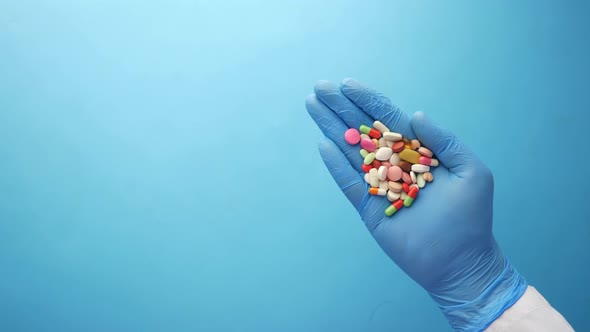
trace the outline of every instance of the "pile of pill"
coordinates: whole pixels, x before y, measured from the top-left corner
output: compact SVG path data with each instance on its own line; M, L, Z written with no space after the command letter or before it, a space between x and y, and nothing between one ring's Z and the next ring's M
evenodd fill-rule
M359 129L351 128L346 131L344 136L347 143L354 145L360 143L361 148L360 153L364 159L362 170L366 173L364 177L366 182L370 185L368 192L372 195L385 196L392 204L385 209L385 215L391 216L403 207L410 207L421 189L425 187L426 183L433 181L433 175L430 171L431 166L435 167L439 164L437 159L433 159L433 152L422 146L418 139L410 140L395 132L391 132L381 121L375 121L372 127L361 125Z

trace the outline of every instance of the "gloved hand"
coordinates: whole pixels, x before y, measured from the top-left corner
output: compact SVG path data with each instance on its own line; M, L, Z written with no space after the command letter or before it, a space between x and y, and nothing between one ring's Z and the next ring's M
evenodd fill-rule
M314 93L306 99L307 110L326 137L319 144L320 153L334 180L357 211L374 238L387 255L404 271L428 292L443 312L454 329L458 331L479 331L484 329L520 298L528 284L503 255L492 233L493 193L493 178L489 169L459 140L450 132L435 125L420 112L410 117L392 104L389 99L351 79L345 79L340 87L328 81L321 81L316 84ZM426 147L433 151L441 165L433 169L434 181L421 190L411 208L404 208L391 217L385 217L384 210L391 203L384 197L369 195L361 167L360 147L347 144L343 134L349 127L358 128L362 123L371 126L374 120L380 120L391 130L411 139L416 138Z

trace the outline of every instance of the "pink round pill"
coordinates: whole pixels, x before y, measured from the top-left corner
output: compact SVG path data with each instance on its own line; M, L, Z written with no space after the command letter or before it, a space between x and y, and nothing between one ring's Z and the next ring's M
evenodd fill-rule
M346 131L344 136L347 143L354 145L360 142L361 138L360 137L360 132L354 128L351 128Z
M410 174L406 172L403 172L402 177L403 182L407 183L408 185L411 184L412 184L412 180Z
M369 152L371 152L375 151L376 146L375 146L374 142L370 139L365 138L360 141L361 145L361 147Z
M388 176L389 180L394 181L399 181L402 176L403 171L402 170L399 166L390 166L388 170Z
M433 156L433 152L428 149L424 147L420 147L419 149L418 147L418 152L423 156L431 158Z

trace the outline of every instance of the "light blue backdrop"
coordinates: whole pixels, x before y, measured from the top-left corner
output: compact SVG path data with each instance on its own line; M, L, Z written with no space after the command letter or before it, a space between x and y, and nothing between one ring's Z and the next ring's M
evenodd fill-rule
M0 2L0 331L450 331L432 301L381 252L330 177L318 155L316 143L321 134L304 110L304 99L317 79L357 78L382 91L408 112L423 110L464 139L491 166L496 178L495 233L505 252L520 271L579 331L590 330L590 296L588 291L590 248L589 181L587 173L590 52L588 41L590 6L582 1L231 1L5 0Z

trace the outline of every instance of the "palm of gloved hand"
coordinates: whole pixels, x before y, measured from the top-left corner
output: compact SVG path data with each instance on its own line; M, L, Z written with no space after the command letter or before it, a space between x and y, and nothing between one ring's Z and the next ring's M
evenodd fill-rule
M428 291L440 305L459 304L477 297L502 272L503 258L492 235L493 180L489 169L451 133L434 125L421 113L417 113L411 118L396 107L385 97L351 79L346 79L340 88L331 82L321 81L316 86L314 95L309 96L306 102L307 109L327 138L320 143L320 152L325 163L340 188L356 209L369 230L382 249L412 278ZM360 147L348 145L344 139L344 131L351 127L358 128L362 123L371 126L374 120L380 120L391 130L410 138L417 138L439 158L441 165L433 169L434 181L426 185L410 208L403 208L391 217L384 216L384 209L391 204L385 197L368 195L361 168Z

